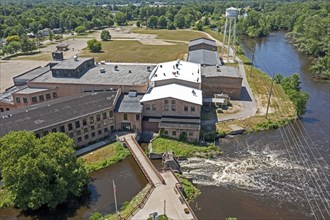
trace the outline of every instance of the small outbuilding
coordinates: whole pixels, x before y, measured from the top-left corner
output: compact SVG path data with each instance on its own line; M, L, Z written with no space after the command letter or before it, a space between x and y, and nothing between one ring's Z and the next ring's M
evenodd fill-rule
M56 45L57 50L60 51L67 51L68 49L69 44L62 44L64 43Z

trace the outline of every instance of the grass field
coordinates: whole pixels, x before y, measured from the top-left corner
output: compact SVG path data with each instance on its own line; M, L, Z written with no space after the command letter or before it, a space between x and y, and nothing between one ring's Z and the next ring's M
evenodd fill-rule
M206 34L200 32L189 30L181 30L179 29L175 30L159 29L153 30L155 29L136 28L135 28L130 31L134 33L145 34L153 34L158 36L155 38L162 39L172 40L183 41L189 41L193 39L201 37L205 37L208 38Z
M49 53L38 53L40 54L33 55L23 56L25 55L19 56L17 56L10 59L14 60L37 60L35 61L43 60L48 61L52 60L52 55Z
M222 153L219 147L213 146L201 146L190 144L186 142L183 142L171 139L158 137L152 142L153 150L154 153L162 153L171 150L175 153L176 156L192 157L190 156L207 157L217 156Z
M183 59L185 53L187 53L187 44L181 43L174 45L145 45L137 41L114 40L114 41L102 42L102 53L92 53L85 49L79 56L86 57L94 57L98 61L105 60L109 60L112 62L130 62L151 63L155 63L162 62L179 59Z
M120 143L116 142L115 142L92 152L87 154L80 157L84 162L86 168L88 172L90 172L109 166L122 160L127 157L129 153L128 149L124 148Z

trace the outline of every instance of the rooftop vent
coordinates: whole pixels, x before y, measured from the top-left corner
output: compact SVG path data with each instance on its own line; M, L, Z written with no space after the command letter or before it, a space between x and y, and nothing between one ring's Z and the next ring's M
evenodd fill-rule
M132 71L130 70L128 70L128 73L132 73Z
M150 66L147 66L147 71L150 72Z
M166 76L166 73L163 73L164 76Z
M195 97L196 95L196 94L195 90L192 90L192 93Z
M100 68L100 73L105 73L106 72L105 68Z
M73 57L74 61L78 61L78 55L77 54Z
M218 72L221 72L220 65L216 65L216 68Z
M160 65L160 68L162 68L162 65Z
M115 71L118 71L119 70L117 65L115 65L114 68Z

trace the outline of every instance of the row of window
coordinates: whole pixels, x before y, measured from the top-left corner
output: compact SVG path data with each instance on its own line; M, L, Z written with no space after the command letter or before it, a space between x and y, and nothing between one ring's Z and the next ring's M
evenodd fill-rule
M43 95L39 95L39 102L43 102L43 101L52 99L51 96L51 94L45 94L45 96ZM25 103L29 103L29 101L28 97L24 97L23 96L22 101L20 97L16 97L16 103L21 103L21 102ZM38 101L38 100L37 96L35 96L31 98L31 103L37 103ZM57 92L54 92L52 93L53 99L57 98Z
M69 131L73 130L73 124L75 128L75 129L79 129L81 126L84 127L88 125L88 124L91 125L91 129L95 127L92 125L96 122L100 122L101 120L105 120L108 118L113 118L113 111L108 111L110 112L104 112L100 114L98 114L94 117L95 116L91 116L88 118L83 118L82 120L78 120L73 123L68 123L67 126ZM65 132L66 130L64 125L60 126L60 132ZM107 121L103 121L103 125L107 125ZM89 118L89 122L88 120Z
M129 114L125 113L123 115L123 120L127 121L128 119L128 115ZM136 121L138 121L140 120L140 114L136 114L136 119L135 117Z
M177 136L177 131L175 130L173 130L171 134L173 135L171 136ZM164 130L164 135L166 136L170 135L169 134L168 130ZM189 136L193 136L193 132L191 131L189 131L188 134ZM183 131L182 133L185 134L187 133Z
M146 104L146 110L150 110L157 111L157 108L155 104L152 104L150 107L150 104ZM164 106L164 111L169 111L169 106L170 105L166 104ZM173 104L171 106L171 111L176 111L176 106L177 105ZM185 105L184 107L184 111L188 112L189 110L189 106ZM195 111L195 106L190 106L190 111L193 112ZM174 100L173 100L171 101L176 101Z
M5 110L7 111L11 110L9 108L3 109L5 108L0 108L0 112L4 112Z

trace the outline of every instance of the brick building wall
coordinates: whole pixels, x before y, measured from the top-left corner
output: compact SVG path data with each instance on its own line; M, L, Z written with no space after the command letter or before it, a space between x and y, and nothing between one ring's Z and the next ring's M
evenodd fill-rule
M230 98L235 99L240 99L241 90L242 78L218 76L219 77L202 77L202 85L203 97L214 97L214 94L218 94L223 93L228 94Z

